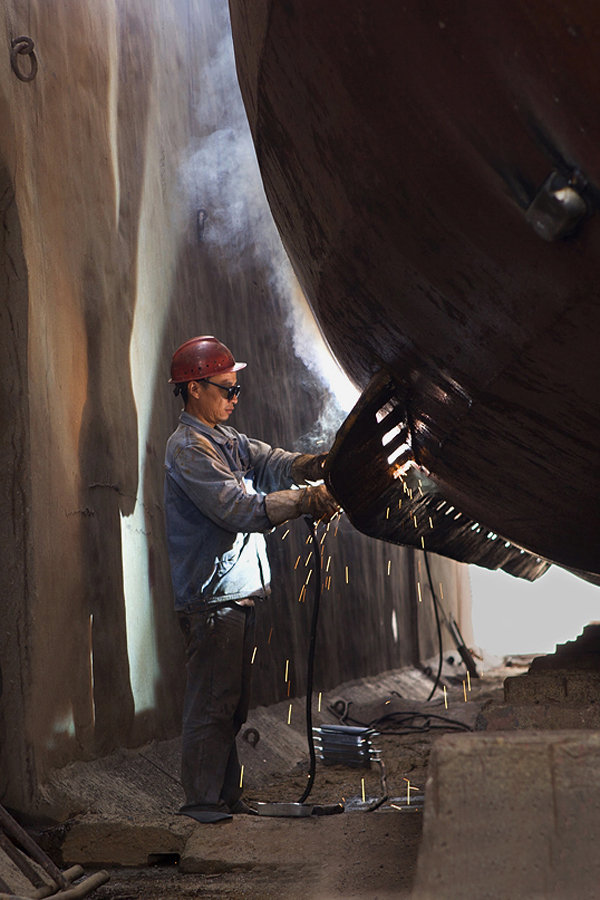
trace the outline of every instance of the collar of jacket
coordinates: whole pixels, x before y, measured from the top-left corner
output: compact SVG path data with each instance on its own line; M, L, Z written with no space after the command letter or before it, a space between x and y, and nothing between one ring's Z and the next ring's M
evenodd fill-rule
M231 443L233 435L229 433L221 426L217 425L214 427L208 426L186 411L182 411L179 418L180 423L191 427L217 444L223 444Z

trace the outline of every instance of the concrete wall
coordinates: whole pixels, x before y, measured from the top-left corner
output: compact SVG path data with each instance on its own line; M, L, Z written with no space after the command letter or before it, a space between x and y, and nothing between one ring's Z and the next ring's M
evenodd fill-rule
M216 333L249 365L234 425L287 448L323 449L344 415L318 368L318 344L265 204L235 86L226 3L197 0L29 0L6 0L0 18L0 205L2 216L0 277L4 286L0 338L2 442L0 580L4 625L0 639L0 801L29 812L43 808L43 779L52 767L178 733L183 677L181 640L174 616L163 532L162 461L164 444L177 419L178 405L166 384L172 349L194 333ZM430 606L415 602L418 567L411 551L367 540L345 523L327 538L333 582L323 598L316 689L433 655L435 645ZM270 537L274 596L260 616L254 699L264 703L285 696L284 665L289 658L293 694L302 689L310 606L296 601L305 577L306 529L296 522L285 539L281 528ZM10 41L25 33L34 40L39 69L34 81L21 82L10 68ZM435 578L444 581L447 605L469 604L466 568L434 559ZM28 72L28 56L17 61Z

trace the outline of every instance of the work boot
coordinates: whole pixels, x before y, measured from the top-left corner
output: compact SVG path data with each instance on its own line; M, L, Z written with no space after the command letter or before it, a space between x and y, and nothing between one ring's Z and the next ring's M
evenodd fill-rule
M209 824L226 821L231 821L233 817L226 804L208 805L183 805L176 815L185 815L190 817L203 824Z

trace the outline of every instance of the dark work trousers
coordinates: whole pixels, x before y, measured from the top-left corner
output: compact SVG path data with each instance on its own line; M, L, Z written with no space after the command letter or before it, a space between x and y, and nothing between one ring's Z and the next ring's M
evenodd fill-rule
M253 606L240 606L234 603L214 610L180 615L180 625L186 638L187 680L184 701L182 741L182 782L188 806L233 806L241 798L240 778L241 772L235 738L247 716L250 696L251 662L254 644L255 611Z

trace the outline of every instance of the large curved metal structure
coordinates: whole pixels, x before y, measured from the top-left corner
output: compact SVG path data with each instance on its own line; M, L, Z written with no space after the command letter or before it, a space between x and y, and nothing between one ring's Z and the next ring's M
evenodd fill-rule
M537 0L412 4L350 0L230 0L238 73L268 199L283 240L303 288L338 360L363 388L378 368L390 373L406 405L413 453L451 504L520 547L565 566L599 574L600 312L600 221L594 214L600 181L600 124L595 108L600 85L597 39L600 32L600 9L582 0Z

